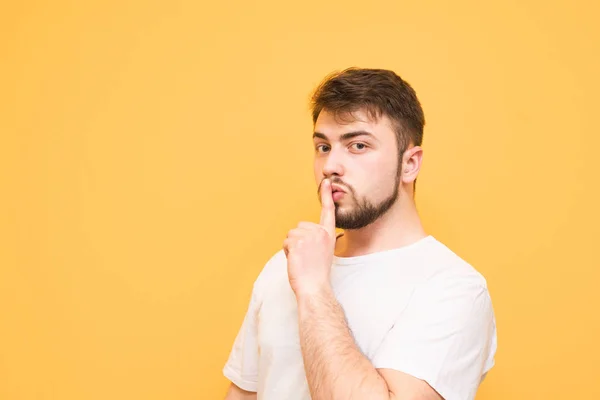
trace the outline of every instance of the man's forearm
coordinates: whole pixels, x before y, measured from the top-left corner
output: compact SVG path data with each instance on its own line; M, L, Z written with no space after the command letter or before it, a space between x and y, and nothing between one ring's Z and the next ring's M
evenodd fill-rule
M348 327L343 310L330 288L325 288L321 291L308 295L298 295L299 333L306 374L311 394L312 400L389 400L389 392L387 384L370 362L360 351L356 344Z

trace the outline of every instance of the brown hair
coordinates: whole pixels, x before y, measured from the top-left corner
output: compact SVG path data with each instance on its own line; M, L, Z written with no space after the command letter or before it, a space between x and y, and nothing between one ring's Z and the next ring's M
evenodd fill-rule
M352 67L339 72L335 72L326 77L322 83L318 86L311 98L311 106L313 122L315 124L320 113L324 109L337 115L355 112L360 109L364 109L370 118L377 119L385 114L392 122L397 138L400 168L403 153L411 143L416 146L421 146L423 139L423 130L425 123L423 110L414 90L410 85L391 70L379 69L367 69Z

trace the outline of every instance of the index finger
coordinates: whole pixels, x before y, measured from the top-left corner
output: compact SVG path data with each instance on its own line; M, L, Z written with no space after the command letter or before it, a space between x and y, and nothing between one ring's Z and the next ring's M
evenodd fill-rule
M335 207L332 195L331 183L329 179L324 179L321 185L321 204L322 206L320 219L320 223L327 231L331 236L335 236Z

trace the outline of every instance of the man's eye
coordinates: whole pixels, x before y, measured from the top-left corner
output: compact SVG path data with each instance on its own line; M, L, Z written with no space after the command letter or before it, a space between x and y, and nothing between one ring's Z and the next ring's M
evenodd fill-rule
M323 153L329 151L329 146L324 144L321 144L316 147L317 152Z
M363 150L367 148L367 145L363 143L354 143L350 146L354 148L352 149L359 150Z

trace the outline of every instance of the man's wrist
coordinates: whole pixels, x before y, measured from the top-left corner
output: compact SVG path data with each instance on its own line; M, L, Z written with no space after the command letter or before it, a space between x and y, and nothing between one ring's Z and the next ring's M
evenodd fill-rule
M295 293L296 297L299 307L303 307L327 299L334 297L333 290L329 283L325 283L298 288Z

